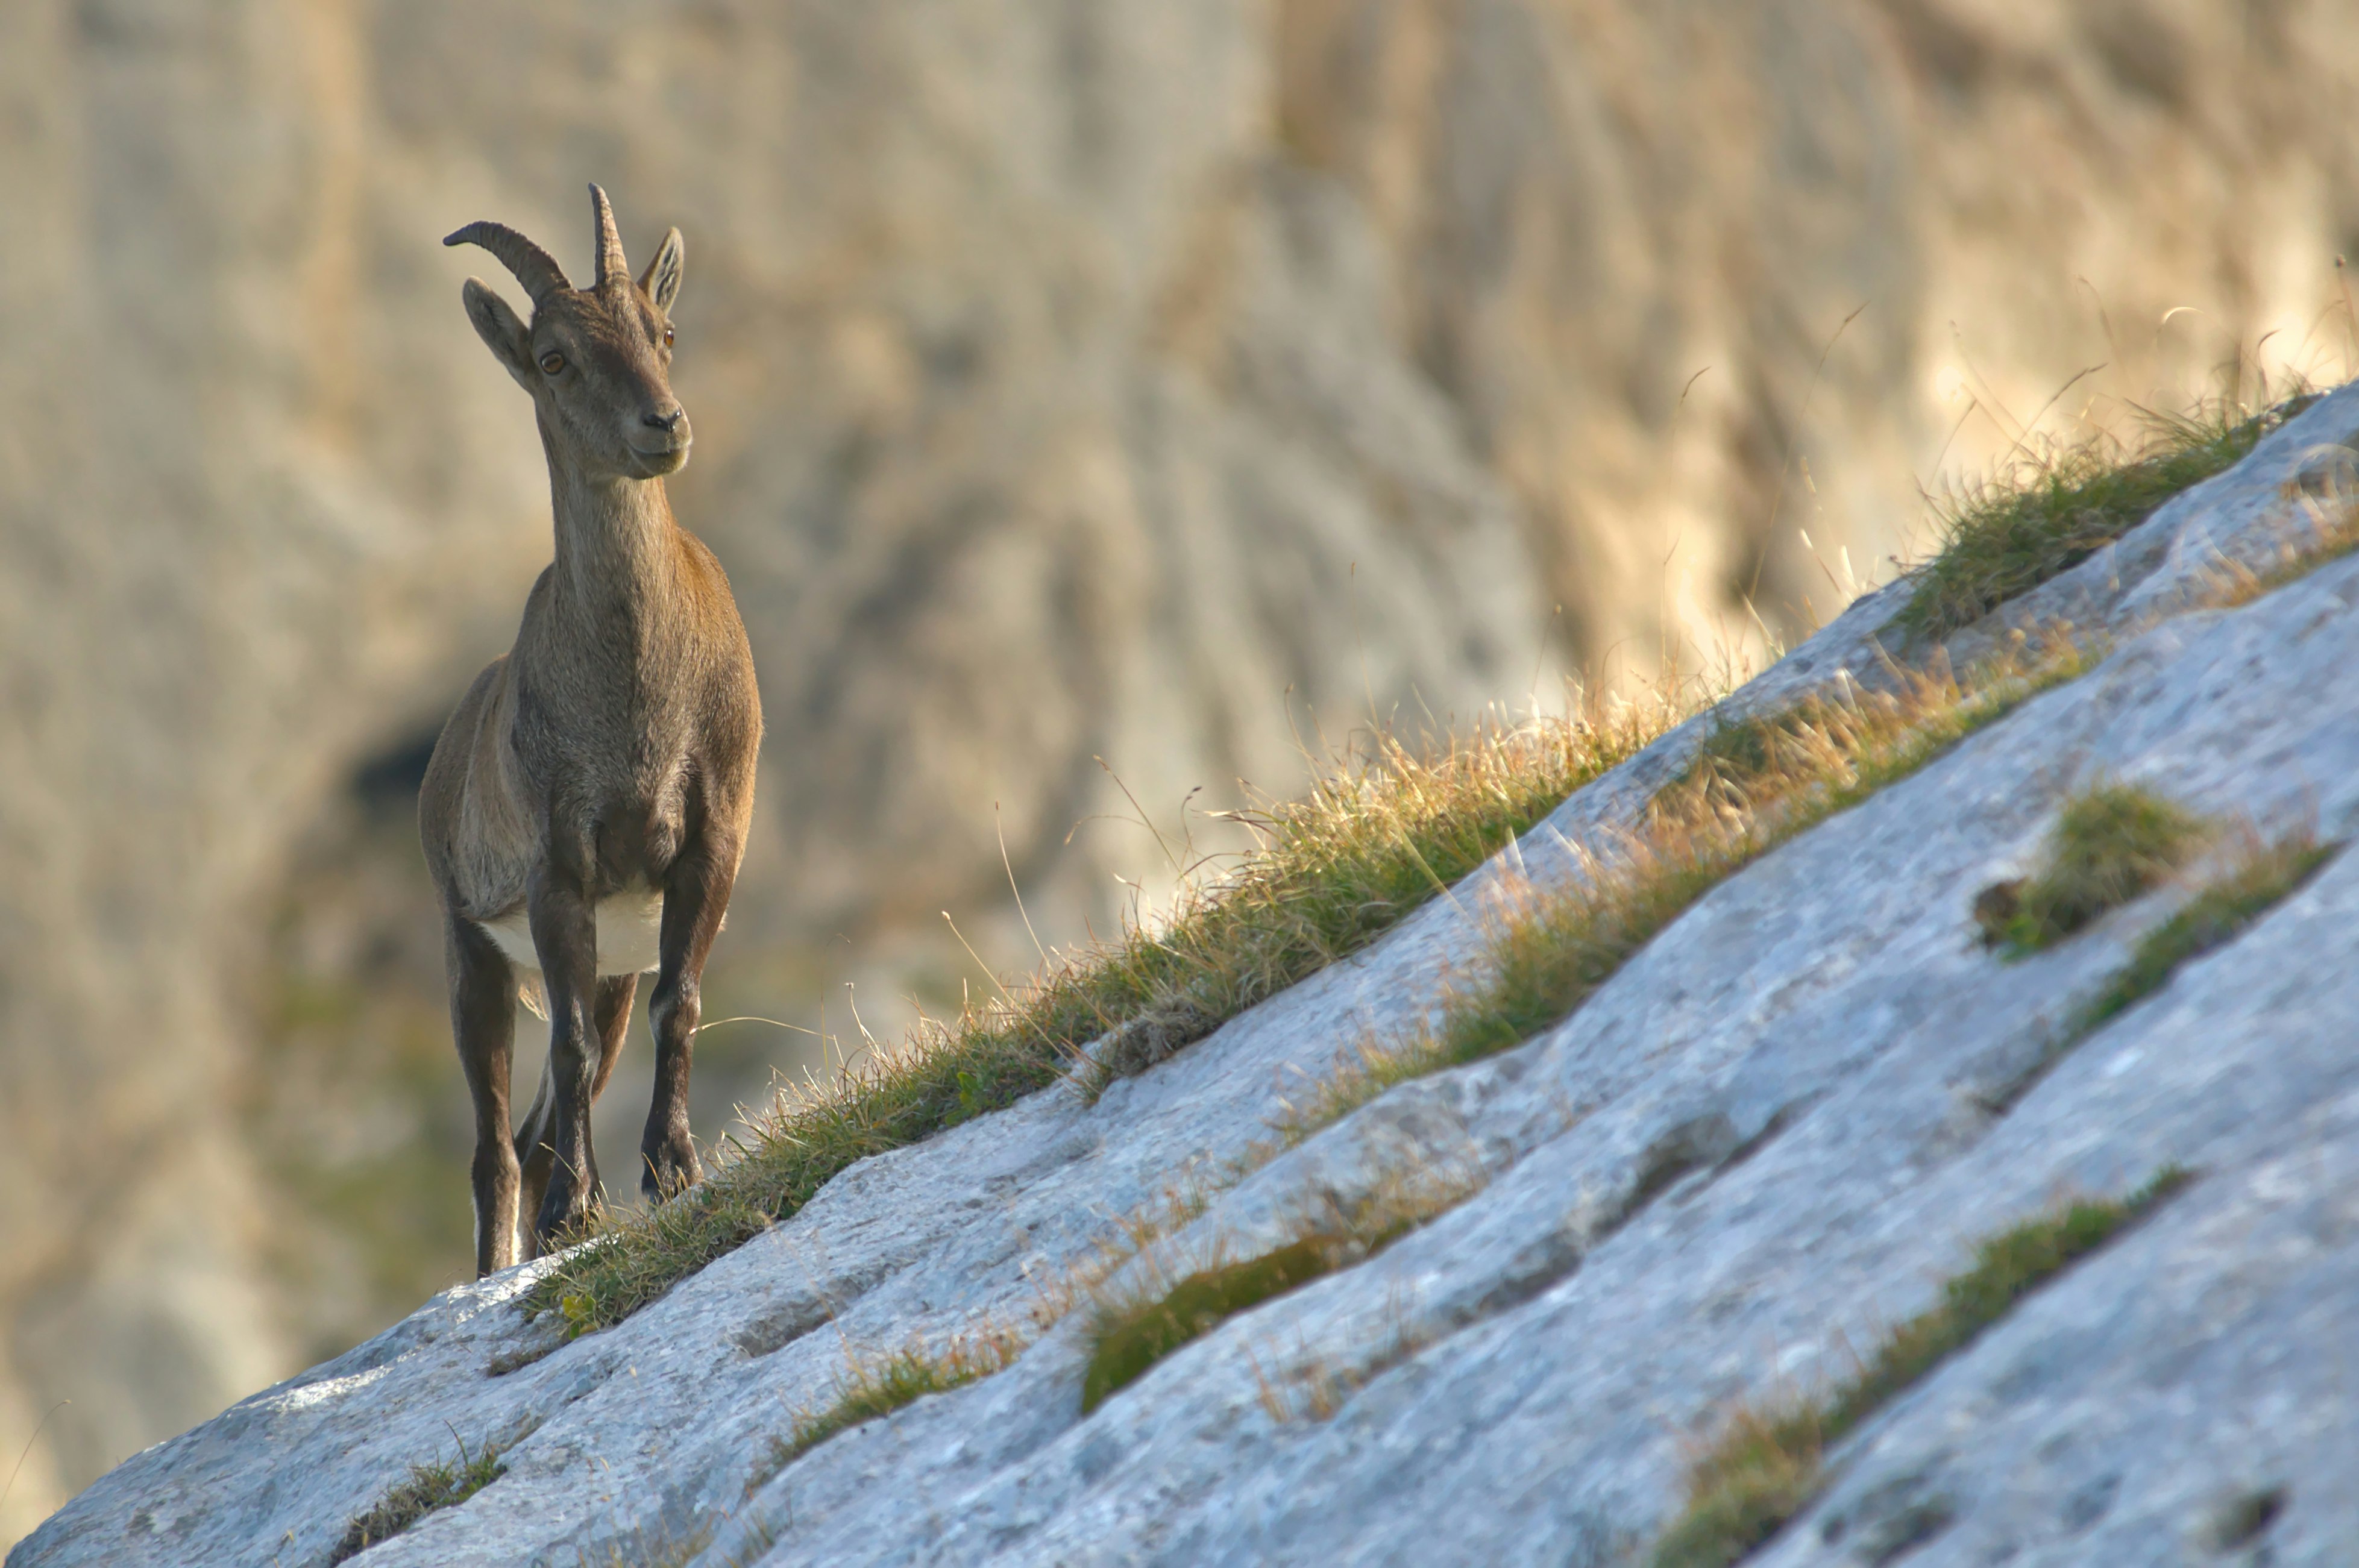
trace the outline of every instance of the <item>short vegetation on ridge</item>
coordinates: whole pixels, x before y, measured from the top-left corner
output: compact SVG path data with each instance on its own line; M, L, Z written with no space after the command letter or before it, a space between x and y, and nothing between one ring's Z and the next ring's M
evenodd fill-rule
M1928 672L1896 672L1898 690L1877 692L1851 688L1840 698L1812 697L1782 713L1723 728L1706 740L1695 766L1660 793L1636 829L1585 856L1574 885L1560 892L1511 892L1496 924L1486 974L1449 1000L1438 1022L1404 1042L1366 1044L1294 1111L1283 1131L1297 1139L1335 1120L1397 1083L1506 1051L1572 1014L1632 957L1713 887L1770 850L1928 763L1968 735L2084 666L2079 647L2061 640L2025 658L1994 664L1962 682L1940 661Z
M835 1174L865 1156L901 1147L1071 1076L1091 1091L1151 1065L1247 1008L1366 945L1495 853L1573 791L1642 748L1677 717L1662 705L1597 708L1582 717L1492 726L1422 755L1388 738L1319 783L1307 797L1241 814L1260 842L1241 862L1192 882L1169 918L1075 953L952 1022L922 1027L897 1050L881 1052L830 1084L786 1096L753 1126L743 1151L696 1188L652 1209L612 1217L603 1232L560 1260L526 1296L527 1312L558 1314L572 1336L617 1323L686 1276L802 1206ZM1104 1039L1094 1059L1083 1048Z

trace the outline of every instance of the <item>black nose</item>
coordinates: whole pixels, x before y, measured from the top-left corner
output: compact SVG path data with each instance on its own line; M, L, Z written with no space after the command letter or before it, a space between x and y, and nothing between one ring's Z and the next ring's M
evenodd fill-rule
M643 416L643 422L646 426L669 433L675 430L684 416L684 410L676 407L666 413L648 413Z

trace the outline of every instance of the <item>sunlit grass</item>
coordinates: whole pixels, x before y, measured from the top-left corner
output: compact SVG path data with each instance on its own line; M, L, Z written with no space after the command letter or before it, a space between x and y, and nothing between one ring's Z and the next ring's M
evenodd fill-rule
M1975 622L1995 609L2080 563L2128 533L2167 500L2224 470L2251 452L2260 438L2314 400L2305 393L2256 412L2223 399L2182 416L2149 414L2144 439L2134 447L2108 435L2074 444L2031 445L2012 465L1936 500L1936 552L1910 574L1914 587L1897 623L1918 635L1937 638Z
M1575 789L1634 753L1677 719L1668 703L1597 708L1583 717L1494 727L1421 754L1386 738L1299 799L1240 814L1259 844L1235 865L1201 870L1169 918L1073 954L951 1022L922 1025L898 1048L878 1052L832 1082L787 1095L753 1124L741 1152L694 1189L656 1208L608 1219L606 1229L559 1261L526 1296L528 1313L557 1312L572 1336L617 1323L683 1278L803 1206L834 1175L864 1157L905 1146L1072 1075L1090 1089L1151 1065L1255 1003L1360 948L1495 853ZM1112 1033L1099 1060L1084 1060L1083 1047Z
M1994 665L1962 685L1943 665L1904 676L1897 690L1809 698L1790 710L1744 727L1743 741L1707 749L1685 776L1661 793L1636 831L1587 852L1582 883L1558 895L1511 894L1501 912L1483 979L1449 1000L1439 1023L1396 1044L1365 1043L1293 1110L1282 1130L1296 1140L1335 1120L1398 1083L1507 1050L1571 1015L1638 952L1706 892L1765 853L1912 773L2038 692L2076 675L2084 665L2079 648L2059 641L2027 660Z

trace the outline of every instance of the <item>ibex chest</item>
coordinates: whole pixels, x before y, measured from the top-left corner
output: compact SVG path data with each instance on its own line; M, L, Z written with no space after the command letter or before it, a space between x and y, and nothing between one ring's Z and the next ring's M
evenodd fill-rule
M603 975L638 973L658 967L664 885L681 847L688 806L683 768L672 768L651 779L631 779L624 788L597 789L594 777L560 778L550 781L545 835L535 860L545 856L553 873L589 892L596 921L597 972ZM527 971L540 968L526 905L521 903L482 924L513 961Z

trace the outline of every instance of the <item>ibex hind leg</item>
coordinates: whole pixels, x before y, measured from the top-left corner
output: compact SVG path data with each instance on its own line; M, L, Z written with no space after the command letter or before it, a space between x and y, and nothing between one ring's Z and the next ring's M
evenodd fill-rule
M476 1270L479 1277L516 1263L519 1169L509 1134L509 1091L513 1043L516 981L513 967L479 926L455 914L446 921L446 964L454 1037L473 1102L476 1145L471 1173L475 1221Z
M552 1076L545 1061L536 1097L516 1135L516 1152L521 1165L520 1213L537 1215L545 1196L555 1156L552 1134L554 1103ZM602 1094L625 1043L638 976L602 977L598 987L595 1024L601 1040L601 1055L592 1090L592 1102ZM524 1254L527 1259L538 1254L538 1238L528 1231L524 1239Z

